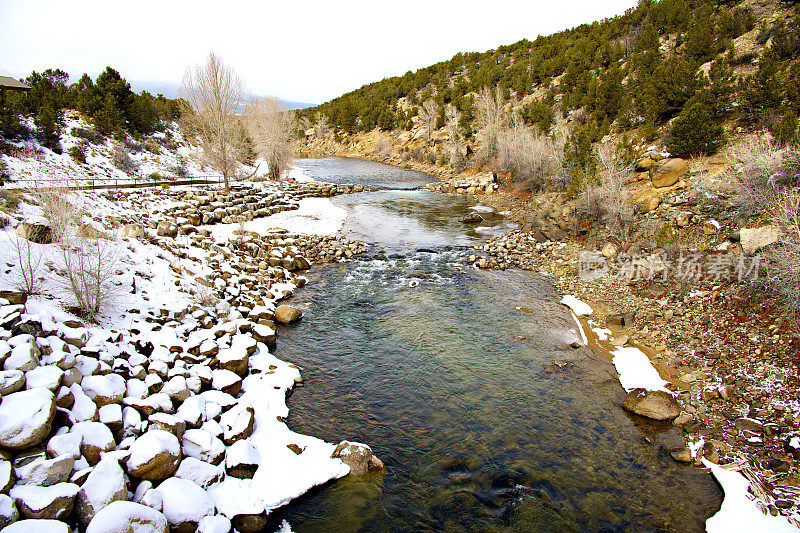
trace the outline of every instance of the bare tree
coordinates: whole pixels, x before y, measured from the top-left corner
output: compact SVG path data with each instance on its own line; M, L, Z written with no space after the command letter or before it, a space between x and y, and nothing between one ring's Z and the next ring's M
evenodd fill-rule
M599 202L602 212L604 221L612 233L624 244L628 243L631 236L634 217L634 211L632 206L623 196L627 175L630 170L622 161L622 159L614 147L610 144L603 144L598 150L597 158L599 165L599 174L601 185L596 191L599 197Z
M445 124L451 144L451 163L454 169L459 172L464 169L465 163L465 158L461 151L461 139L460 128L461 112L453 105L448 103L445 108Z
M238 114L244 101L244 84L235 72L221 61L219 57L211 51L205 64L188 70L184 76L181 95L186 104L183 114L183 118L188 129L197 133L203 143L205 157L209 165L223 175L225 186L228 190L230 176L234 175L239 161L247 147L241 135Z
M417 113L419 118L425 128L425 134L426 144L430 145L433 132L435 131L439 113L439 105L432 99L427 99Z
M15 253L18 263L18 286L26 295L37 294L41 284L40 271L41 265L44 259L44 252L41 246L32 242L25 236L20 236L18 232L14 237L9 236L12 248Z
M331 129L330 123L328 117L325 113L318 113L316 116L316 120L314 126L315 134L318 139L324 139L328 137L330 133Z
M564 167L563 150L550 137L542 135L536 135L532 129L525 126L520 116L515 113L513 125L501 131L498 137L498 153L501 166L510 172L515 180L528 182L533 189L542 189L552 186L558 186L563 180L563 176L567 173Z
M292 141L295 124L294 112L285 107L275 97L267 97L254 100L248 105L245 122L256 153L267 162L270 179L279 179L283 173L288 170L294 155L294 147Z
M495 88L495 91L491 91L488 87L484 87L479 94L477 101L477 115L479 127L479 134L483 141L483 158L486 163L498 153L498 138L504 127L505 122L504 111L505 102L503 96L499 87Z

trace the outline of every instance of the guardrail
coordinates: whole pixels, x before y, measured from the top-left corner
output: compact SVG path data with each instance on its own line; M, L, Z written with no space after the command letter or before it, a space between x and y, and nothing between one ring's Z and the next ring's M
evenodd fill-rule
M28 184L24 188L53 188L73 190L87 190L123 188L164 187L187 185L191 186L200 185L216 185L221 186L225 183L222 175L210 174L195 176L160 176L156 178L131 176L127 178L113 177L106 178L98 177L72 179L74 180L54 179L16 179L13 183ZM231 178L231 182L236 181Z

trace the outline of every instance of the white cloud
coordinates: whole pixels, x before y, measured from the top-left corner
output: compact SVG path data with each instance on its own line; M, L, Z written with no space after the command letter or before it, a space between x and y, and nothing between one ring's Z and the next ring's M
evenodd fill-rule
M253 93L276 95L298 101L321 102L384 77L403 74L451 57L459 51L482 51L513 42L619 14L635 4L635 0L564 0L557 2L494 0L489 2L414 0L398 2L355 1L249 2L238 0L181 2L168 0L144 0L122 3L94 0L59 1L29 0L22 2L0 0L0 68L22 77L33 71L57 66L77 76L86 71L94 76L110 64L128 79L178 83L187 66L201 62L212 49L239 73Z

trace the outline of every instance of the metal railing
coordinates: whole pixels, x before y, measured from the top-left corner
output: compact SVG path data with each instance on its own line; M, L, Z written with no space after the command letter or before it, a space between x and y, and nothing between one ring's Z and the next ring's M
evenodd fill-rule
M156 177L140 177L136 176L122 177L93 177L69 179L45 178L16 178L13 183L26 184L24 188L54 188L72 190L95 190L100 189L158 187L167 187L183 185L195 186L204 185L215 185L220 186L224 185L224 178L220 173L194 176L170 176L160 175Z

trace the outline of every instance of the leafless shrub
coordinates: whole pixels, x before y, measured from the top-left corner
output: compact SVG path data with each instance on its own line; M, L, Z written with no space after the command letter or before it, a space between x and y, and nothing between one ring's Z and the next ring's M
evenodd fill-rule
M42 279L40 275L40 270L45 257L44 250L41 245L35 244L29 240L15 235L9 237L17 262L16 274L17 280L17 285L20 290L29 295L38 293L41 286Z
M448 103L445 108L445 123L451 146L450 162L454 170L457 172L464 170L466 162L464 154L461 151L461 136L460 127L461 113L456 107Z
M535 190L542 190L560 183L560 179L566 172L564 167L563 152L550 137L535 134L532 129L525 126L519 116L515 116L514 124L509 128L502 130L498 137L498 149L500 165L511 173L515 180L526 182Z
M621 157L613 146L608 143L599 147L597 156L600 185L595 191L599 199L603 220L613 235L619 239L622 244L627 244L630 240L633 227L634 215L633 206L624 197L624 187L630 170L622 161Z
M775 213L773 221L780 230L782 236L780 242L769 250L767 254L768 267L769 271L767 283L782 299L787 310L793 314L800 312L800 192L794 191L783 195L775 206Z
M57 244L64 273L64 287L75 298L77 311L86 318L95 319L98 313L115 299L116 293L111 282L118 262L117 248L113 242L105 238L103 232L91 232L91 236L81 237L88 233L79 231L81 219L81 211L69 198L65 188L53 188L36 192L40 206L51 230L53 242Z
M425 130L425 136L426 144L430 145L433 133L435 131L439 113L439 105L432 99L426 100L418 111L418 116Z
M254 100L248 105L245 120L246 127L252 141L255 152L267 162L270 178L274 180L280 179L281 175L288 170L294 155L294 147L292 143L292 138L295 127L295 113L282 105L276 98L267 97Z
M477 114L479 129L479 137L482 141L481 150L479 154L483 162L486 163L496 156L498 151L498 138L505 125L504 107L505 103L502 93L499 87L495 88L495 91L490 91L489 87L484 87L479 94L477 101Z
M66 271L65 282L66 287L75 299L79 314L89 319L95 319L100 311L106 308L112 303L116 296L115 288L111 281L116 270L118 259L117 249L114 242L101 238L83 238L72 235L58 245L61 253L62 265Z
M727 181L735 188L732 192L735 205L742 216L749 217L760 213L774 216L775 212L769 212L777 206L787 192L800 185L800 150L792 147L781 148L769 140L753 135L745 138L728 149L727 156L732 163L726 173Z
M118 146L114 148L112 158L112 164L117 168L128 174L134 174L138 172L139 166L130 156L128 150L123 146Z
M330 123L328 118L326 114L322 113L318 113L314 125L315 134L318 139L325 139L329 137L331 130Z

